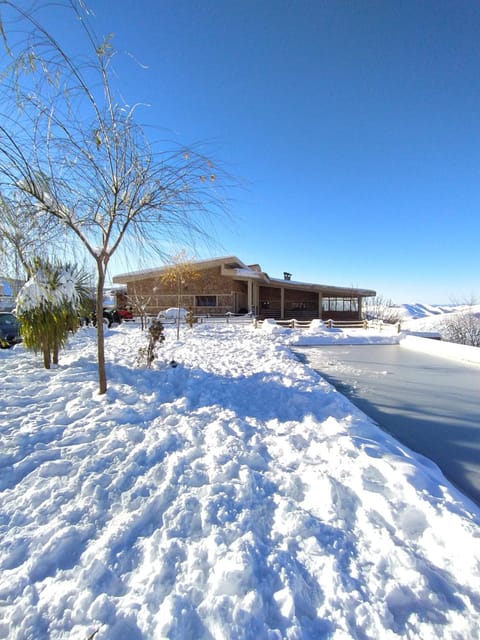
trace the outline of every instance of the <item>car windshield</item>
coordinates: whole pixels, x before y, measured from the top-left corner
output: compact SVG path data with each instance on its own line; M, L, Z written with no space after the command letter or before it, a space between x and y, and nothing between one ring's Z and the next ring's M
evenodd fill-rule
M14 315L12 314L0 314L0 326L4 327L13 326L17 325L18 321Z

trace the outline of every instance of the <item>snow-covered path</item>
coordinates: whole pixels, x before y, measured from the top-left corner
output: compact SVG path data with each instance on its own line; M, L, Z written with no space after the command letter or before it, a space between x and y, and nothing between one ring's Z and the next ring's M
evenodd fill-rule
M2 390L0 403L0 638L85 640L96 631L95 639L219 639L476 638L479 633L480 589L480 513L448 484L434 465L410 452L384 433L310 369L300 363L274 336L262 331L225 325L184 330L178 343L170 330L160 359L151 371L135 368L136 351L145 340L138 329L125 325L107 334L110 389L105 397L97 396L93 336L88 328L73 337L59 368L48 372L21 347L0 354ZM180 366L166 366L173 356Z

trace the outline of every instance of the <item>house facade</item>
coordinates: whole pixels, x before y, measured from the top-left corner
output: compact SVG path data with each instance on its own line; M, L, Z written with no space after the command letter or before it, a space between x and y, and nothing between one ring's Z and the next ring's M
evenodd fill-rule
M362 300L366 297L376 296L376 292L372 290L298 282L291 279L291 274L285 272L283 279L272 278L257 264L247 265L234 256L191 262L184 277L169 279L168 275L171 270L169 266L117 275L113 279L114 284L126 286L121 303L145 309L147 314L154 315L167 308L179 306L191 309L195 315L224 315L228 313L241 314L251 312L258 318L309 320L313 319L354 320L362 318Z
M26 281L7 277L0 276L0 311L11 311L15 306L17 294Z

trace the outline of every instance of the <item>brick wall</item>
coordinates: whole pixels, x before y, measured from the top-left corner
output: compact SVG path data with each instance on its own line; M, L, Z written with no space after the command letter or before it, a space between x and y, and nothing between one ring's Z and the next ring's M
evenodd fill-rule
M180 306L187 308L192 307L195 314L223 315L229 311L235 312L235 293L247 293L247 284L221 275L221 267L216 267L199 271L199 277L188 279L183 286ZM176 282L165 282L157 276L143 279L128 283L127 288L128 295L132 301L136 298L149 298L147 306L147 313L153 315L157 314L161 310L178 305L178 291ZM216 296L216 306L197 306L195 297L200 296Z

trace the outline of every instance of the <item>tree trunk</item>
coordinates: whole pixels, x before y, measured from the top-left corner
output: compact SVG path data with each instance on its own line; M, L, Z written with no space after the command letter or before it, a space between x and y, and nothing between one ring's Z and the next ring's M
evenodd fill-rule
M43 345L42 352L43 350L43 356L44 368L49 369L51 368L51 354L50 349L48 343Z
M97 260L97 274L98 272L96 299L97 337L97 358L99 389L99 394L103 394L106 393L107 387L107 382L105 362L104 335L103 310L103 301L105 277L105 266L100 257Z
M52 348L51 349L52 356L52 361L54 365L58 365L59 359L59 342L57 332L55 331Z
M180 315L181 293L181 279L180 275L177 275L178 280L177 301L177 341L179 340L180 326Z

